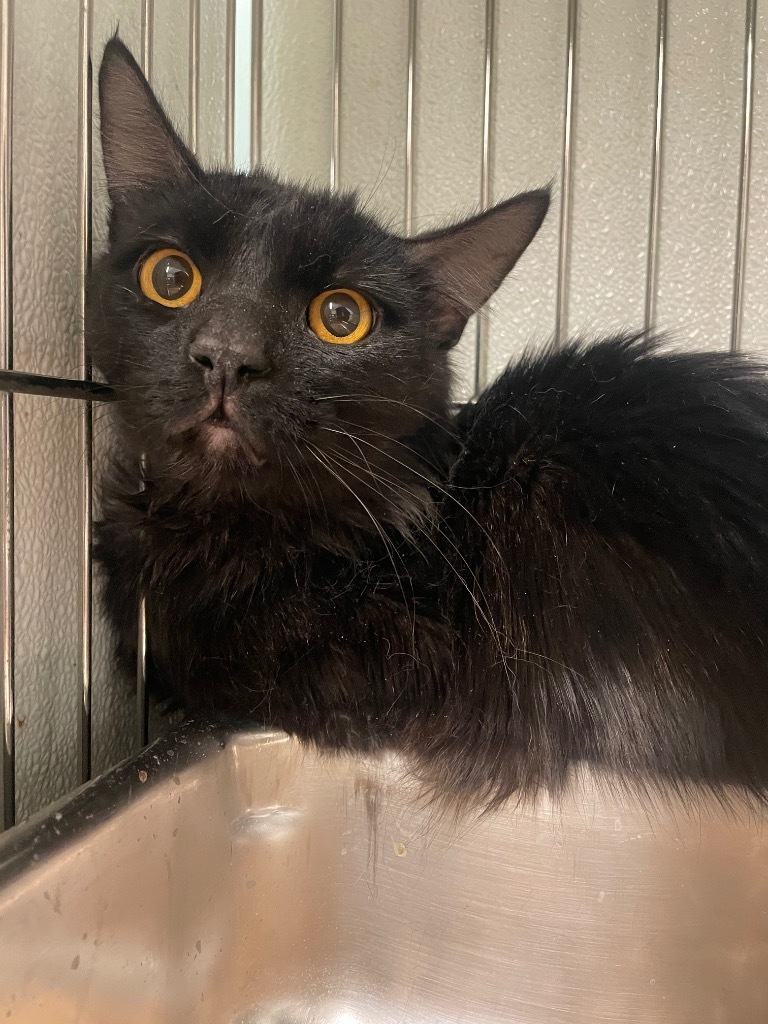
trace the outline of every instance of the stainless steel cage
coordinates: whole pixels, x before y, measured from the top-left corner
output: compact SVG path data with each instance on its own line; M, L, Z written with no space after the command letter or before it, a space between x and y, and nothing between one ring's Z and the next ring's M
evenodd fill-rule
M457 166L474 168L459 199L461 206L489 206L500 193L498 148L508 137L510 95L516 94L511 74L524 74L526 62L547 59L547 75L558 81L560 117L545 124L548 140L557 136L559 167L551 166L552 145L539 161L538 182L559 174L556 236L549 244L550 261L536 270L534 286L552 293L544 306L506 294L499 304L511 323L537 310L532 333L565 337L576 319L589 326L589 316L572 316L573 297L595 273L581 256L577 283L574 279L574 254L585 250L573 233L579 195L590 196L583 160L579 161L580 110L585 114L585 137L595 137L594 102L601 86L611 82L610 68L591 79L589 59L612 42L629 55L635 36L641 39L643 126L649 145L638 181L621 186L645 207L644 252L633 251L635 326L681 326L658 305L660 282L676 251L662 252L664 202L683 208L687 197L670 195L664 173L667 146L679 135L688 84L685 59L669 55L685 36L713 51L714 74L729 84L719 115L736 126L727 147L734 185L718 208L733 227L723 234L709 211L699 219L721 254L729 250L730 307L711 345L739 349L744 342L753 147L759 146L761 183L765 178L762 154L768 154L768 97L763 99L756 129L755 69L768 28L758 17L757 0L747 0L734 12L725 3L704 12L693 0L662 0L640 12L626 0L614 5L615 15L597 0L531 3L521 0L475 0L465 5L443 0L401 0L390 6L367 0L296 0L292 3L190 0L182 15L187 69L185 130L193 148L200 150L204 101L201 52L215 39L223 55L223 137L208 149L232 167L239 151L252 163L277 157L280 147L265 144L265 109L280 115L281 65L287 44L276 27L281 20L323 27L322 54L327 82L322 94L325 155L313 160L312 173L324 158L330 187L345 187L360 182L359 154L345 134L349 122L361 116L359 47L366 38L371 52L390 43L376 39L376 29L392 23L400 34L394 47L402 59L367 90L396 81L402 228L410 234L425 220L416 195L443 158L437 130L426 131L435 97L434 76L442 19L458 19L447 31L466 32L465 63L457 62L464 40L451 37L450 74L463 83L471 63L472 97L461 96L462 109L477 106L469 138L457 126ZM75 665L60 665L62 686L78 689L77 781L93 775L94 630L98 619L91 554L94 495L94 402L109 402L109 389L92 379L84 342L85 278L90 267L95 209L102 197L94 185L95 152L92 68L108 24L103 18L96 39L93 13L101 8L138 18L140 57L149 79L157 69L156 33L173 31L178 10L162 0L118 4L87 0L60 5L77 24L77 107L77 232L69 244L77 265L67 287L76 292L77 375L32 372L14 354L14 198L20 185L14 173L15 86L24 69L15 58L14 1L2 0L0 31L0 383L2 542L2 736L0 796L5 827L17 819L17 738L23 726L16 711L17 596L28 565L20 565L15 507L18 487L14 395L31 395L78 401L76 478L79 506L77 552L79 638ZM464 398L478 391L514 348L499 321L483 313L469 329L458 354ZM146 744L150 726L142 656L136 677L134 747ZM24 814L67 789L74 779L70 771L36 799L25 800ZM767 319L761 314L750 327L748 347L756 348ZM524 98L527 111L537 109L535 74ZM718 65L718 32L726 34L728 60ZM37 7L43 26L54 6L44 0ZM534 48L546 39L557 40L556 53ZM517 46L531 28L531 52ZM428 212L433 216L452 212L449 203ZM673 100L675 122L670 128L666 111ZM237 75L238 59L246 70L242 88ZM733 35L739 25L737 74ZM143 612L137 625L145 652ZM698 300L705 305L711 300L699 285ZM757 275L751 290L756 295L764 280ZM590 102L580 107L581 88ZM582 228L592 214L579 214Z

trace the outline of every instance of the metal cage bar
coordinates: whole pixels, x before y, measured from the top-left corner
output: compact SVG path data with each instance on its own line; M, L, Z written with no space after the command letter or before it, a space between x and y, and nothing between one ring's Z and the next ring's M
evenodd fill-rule
M485 10L484 61L483 111L480 179L480 205L482 210L486 210L490 206L492 185L491 179L492 165L492 131L495 95L496 27L496 0L486 0ZM475 398L485 385L487 380L489 333L489 312L485 308L478 313L476 329L473 392Z
M418 0L409 0L408 11L406 114L405 139L405 196L404 225L405 235L411 235L413 230L414 197L415 122L416 58L417 29L418 25Z
M569 287L572 214L572 189L574 138L575 82L577 51L578 17L579 13L578 0L568 0L565 97L562 156L561 185L561 205L558 258L555 336L558 345L565 341L568 327Z
M740 351L743 318L744 280L746 264L753 133L755 46L757 0L747 0L744 55L741 149L737 226L732 307L731 351Z
M661 187L663 163L664 113L666 82L666 64L668 9L668 0L658 0L657 13L656 65L655 84L654 131L653 139L646 281L645 308L644 320L646 330L650 331L655 327L658 274L661 206Z
M80 757L79 774L82 782L89 780L92 773L92 662L93 594L92 548L93 518L93 427L91 403L84 402L80 410L82 464L81 485L80 585L81 636L80 643L81 698L80 711ZM91 0L80 0L78 107L79 277L78 313L79 351L85 380L90 380L92 372L85 336L86 282L91 265L92 183L92 70L91 57L93 16Z
M255 167L261 162L262 152L262 84L263 62L263 0L252 0L251 9L251 65L250 88L250 157L251 167Z
M340 178L340 121L341 99L342 45L343 11L343 0L333 0L332 19L332 98L331 121L331 145L329 183L332 190L338 189Z
M154 0L141 0L141 37L140 46L142 71L149 82L152 78L153 69L154 31Z
M149 741L149 703L147 685L147 632L146 599L142 596L139 607L138 618L138 636L136 678L136 700L135 741L136 747L140 749L146 746Z
M0 370L0 392L34 395L47 397L76 399L89 402L96 401L100 402L111 401L116 397L113 389L108 385L88 379L72 379L12 370Z
M200 0L190 0L189 21L188 89L188 133L190 147L195 154L198 150L200 117L199 110L200 60L200 39L201 15Z
M235 0L227 0L226 17L225 66L225 80L226 84L225 93L225 161L228 169L233 169L234 165L235 141L235 77L236 73L235 60L236 36L236 5Z
M140 599L137 620L136 702L135 740L137 748L143 748L149 741L149 706L146 675L147 659L147 632L146 599L143 594ZM142 0L141 23L141 57L142 69L150 84L152 77L153 34L154 30L154 0ZM142 476L146 468L142 459Z
M14 617L14 455L13 394L3 394L0 400L0 480L2 511L1 579L2 595L2 687L0 691L0 709L2 713L2 732L0 810L3 827L10 827L15 822L15 792ZM12 251L12 153L13 93L13 0L2 0L0 7L0 158L0 336L2 367L10 369L13 361Z

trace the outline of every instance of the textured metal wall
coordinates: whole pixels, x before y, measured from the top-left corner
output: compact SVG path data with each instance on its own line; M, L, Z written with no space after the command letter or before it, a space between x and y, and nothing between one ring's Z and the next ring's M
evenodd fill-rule
M78 57L80 37L89 33L95 59L116 25L137 56L151 54L152 77L175 120L189 130L189 30L194 4L124 2L120 0L39 0L5 5L5 16L13 6L13 286L14 368L71 377L81 376L78 258L80 236L78 155L83 133L78 133L79 86L84 66ZM78 784L85 771L80 754L83 655L80 589L83 451L80 429L82 403L24 395L15 395L15 708L16 816L22 818ZM117 684L109 663L109 646L96 606L93 633L91 773L96 774L134 750L134 698L124 684ZM225 145L225 50L227 5L218 1L200 4L199 57L199 150L204 159L222 159ZM98 249L105 236L105 189L95 129L93 152L94 246ZM106 410L95 409L94 448L96 475L108 440Z
M77 131L84 66L78 55L90 39L95 55L117 23L128 44L150 61L153 80L176 121L194 139L204 160L252 153L288 176L359 188L369 204L398 228L420 230L530 186L556 181L556 200L547 224L493 303L485 329L471 323L456 353L461 395L466 396L527 344L544 341L556 331L599 333L644 324L648 316L688 347L768 349L768 219L761 208L768 191L768 96L765 88L768 21L755 0L666 0L640 5L634 0L256 0L236 4L220 0L80 0L1 0L5 27L14 5L13 57L13 360L17 369L71 376L82 374L79 323L83 175L77 161L88 140ZM5 741L6 781L15 737L17 814L22 817L75 786L85 772L80 726L87 723L87 645L83 643L80 579L83 550L84 418L81 403L21 395L15 396L15 701L13 735ZM114 681L96 604L93 640L91 771L98 772L134 748L135 699ZM754 123L746 138L752 173L748 197L743 124L752 99L744 84L754 23ZM94 246L104 238L104 184L94 144ZM106 441L104 412L95 410L96 473ZM739 231L740 208L749 213L747 235ZM11 677L6 669L4 705L8 714ZM238 78L233 66L237 30Z

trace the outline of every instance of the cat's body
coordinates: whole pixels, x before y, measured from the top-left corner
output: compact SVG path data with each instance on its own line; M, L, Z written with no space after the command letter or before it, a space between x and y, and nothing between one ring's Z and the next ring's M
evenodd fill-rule
M107 605L127 664L133 659L138 595L146 595L153 676L185 704L274 725L322 745L368 750L394 746L412 757L439 790L490 798L561 787L575 763L622 773L629 783L737 784L757 793L768 787L768 464L768 383L763 371L736 357L664 355L643 339L618 339L590 347L575 344L520 362L456 417L449 415L449 372L445 352L524 250L547 209L544 193L525 195L455 229L406 242L379 228L346 198L285 187L267 176L205 175L173 135L127 53L112 42L102 69L102 131L113 209L110 250L92 279L89 335L98 366L122 393L119 455L107 483L97 551L107 574ZM199 264L203 288L185 305L148 299L142 268L155 252L174 252ZM313 297L342 293L354 303L342 309L338 337L313 320ZM347 340L369 299L375 315L353 346ZM125 141L125 124L143 125L153 138ZM138 473L142 454L148 460L144 490Z

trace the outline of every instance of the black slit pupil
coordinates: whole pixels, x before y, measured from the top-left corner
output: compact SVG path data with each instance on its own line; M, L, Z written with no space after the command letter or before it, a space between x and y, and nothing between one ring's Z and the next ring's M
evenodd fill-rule
M361 312L358 303L350 296L343 293L335 293L326 297L321 306L320 314L323 324L329 332L338 337L345 337L351 335L359 325L361 317Z
M152 282L155 289L162 298L173 300L181 297L191 288L193 275L191 269L187 263L179 257L173 256L166 256L159 261L152 272Z

